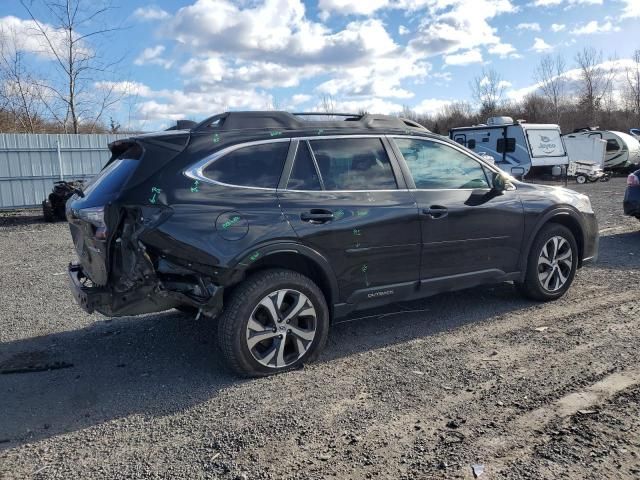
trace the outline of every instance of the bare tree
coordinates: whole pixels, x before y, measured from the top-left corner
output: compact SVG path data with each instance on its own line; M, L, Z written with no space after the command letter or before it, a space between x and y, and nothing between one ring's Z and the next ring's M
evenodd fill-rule
M335 101L332 95L328 94L323 94L320 98L320 107L322 112L330 114L336 113Z
M561 106L564 102L565 98L565 87L566 81L564 77L566 70L566 64L564 59L560 54L555 57L546 54L541 60L535 72L535 77L540 85L540 89L553 108L556 123L560 124L561 120Z
M626 103L626 107L630 110L635 122L637 122L636 125L640 124L640 49L636 49L632 57L633 65L626 69L626 84L624 94Z
M577 53L575 59L580 72L579 103L583 111L586 116L586 120L592 125L598 124L598 112L602 108L604 99L611 88L614 75L614 68L604 68L602 65L602 53L591 47L585 47L583 50Z
M35 133L38 129L42 105L39 100L40 96L36 81L27 70L24 60L24 53L20 48L18 36L15 30L0 30L0 101L2 106L11 116L18 130L31 133Z
M480 106L480 112L482 116L490 116L495 114L499 106L504 99L505 82L496 70L490 68L488 69L483 69L480 75L476 76L470 85L473 97Z
M82 122L88 131L93 132L107 109L119 101L121 97L112 86L101 89L93 88L96 82L114 74L115 68L121 60L108 60L104 50L99 48L97 41L109 33L119 29L105 26L111 7L98 1L82 0L41 0L50 22L44 23L37 19L31 2L27 4L26 0L19 0L35 24L35 34L41 37L43 53L53 58L55 67L51 78L39 85L43 92L42 99L49 113L62 127L66 132L79 133Z

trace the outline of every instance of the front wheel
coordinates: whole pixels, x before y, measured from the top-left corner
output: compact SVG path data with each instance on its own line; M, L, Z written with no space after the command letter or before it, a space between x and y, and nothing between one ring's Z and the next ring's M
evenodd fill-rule
M323 294L314 282L299 273L287 270L266 270L252 275L234 289L225 305L225 309L219 321L219 344L227 363L237 373L244 376L263 376L293 369L316 358L326 343L329 327L329 311Z
M536 237L529 253L525 278L524 282L515 284L525 296L534 300L543 301L555 300L564 295L571 285L576 273L579 254L576 241L571 231L562 225L550 223L543 227Z

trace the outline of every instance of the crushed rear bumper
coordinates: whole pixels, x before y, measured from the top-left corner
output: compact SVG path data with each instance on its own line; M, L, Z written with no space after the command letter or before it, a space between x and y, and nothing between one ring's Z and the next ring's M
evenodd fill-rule
M211 295L206 302L199 302L184 294L160 288L158 284L144 285L139 288L125 292L114 292L110 288L90 285L91 281L80 264L68 264L68 276L70 288L77 303L88 313L98 312L106 316L114 317L136 315L163 311L180 306L188 305L199 309L208 316L215 316L223 309L223 287L212 287Z

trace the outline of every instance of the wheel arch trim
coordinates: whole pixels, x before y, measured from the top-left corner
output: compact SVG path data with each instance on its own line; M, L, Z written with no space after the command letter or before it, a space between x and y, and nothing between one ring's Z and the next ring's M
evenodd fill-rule
M557 223L564 224L564 222L553 222L554 219L568 220L574 227L577 227L580 236L575 238L578 248L578 269L582 266L584 251L584 243L585 227L579 213L573 208L569 206L559 206L544 213L536 222L527 238L523 251L526 252L526 255L521 255L520 264L520 269L523 280L526 273L528 258L535 239L543 227L549 223Z
M319 269L325 280L330 296L327 300L330 308L339 300L339 289L336 275L328 260L318 251L308 246L295 242L288 241L265 244L246 252L239 256L234 269L234 280L240 281L245 276L247 272L262 264L267 259L276 255L285 254L294 256L299 255Z

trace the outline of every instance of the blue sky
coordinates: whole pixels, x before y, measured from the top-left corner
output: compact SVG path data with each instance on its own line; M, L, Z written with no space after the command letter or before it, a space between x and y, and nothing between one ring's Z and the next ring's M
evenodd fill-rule
M337 110L395 113L405 105L420 112L433 113L449 101L470 100L469 82L487 66L496 69L504 79L508 97L516 98L536 87L533 72L543 54L563 54L570 69L576 52L587 45L601 49L605 58L627 59L640 45L640 0L313 0L111 0L117 8L110 16L126 28L107 39L106 50L114 57L125 56L110 86L126 95L111 113L123 123L146 129L164 127L179 118L199 119L226 109L275 108L293 110L318 110L323 96L331 96ZM17 0L3 0L0 6L0 28L27 28L28 16ZM41 76L46 79L53 62L27 45L23 47ZM37 18L45 24L51 21L45 13L36 7ZM105 84L97 84L94 88L105 88Z

